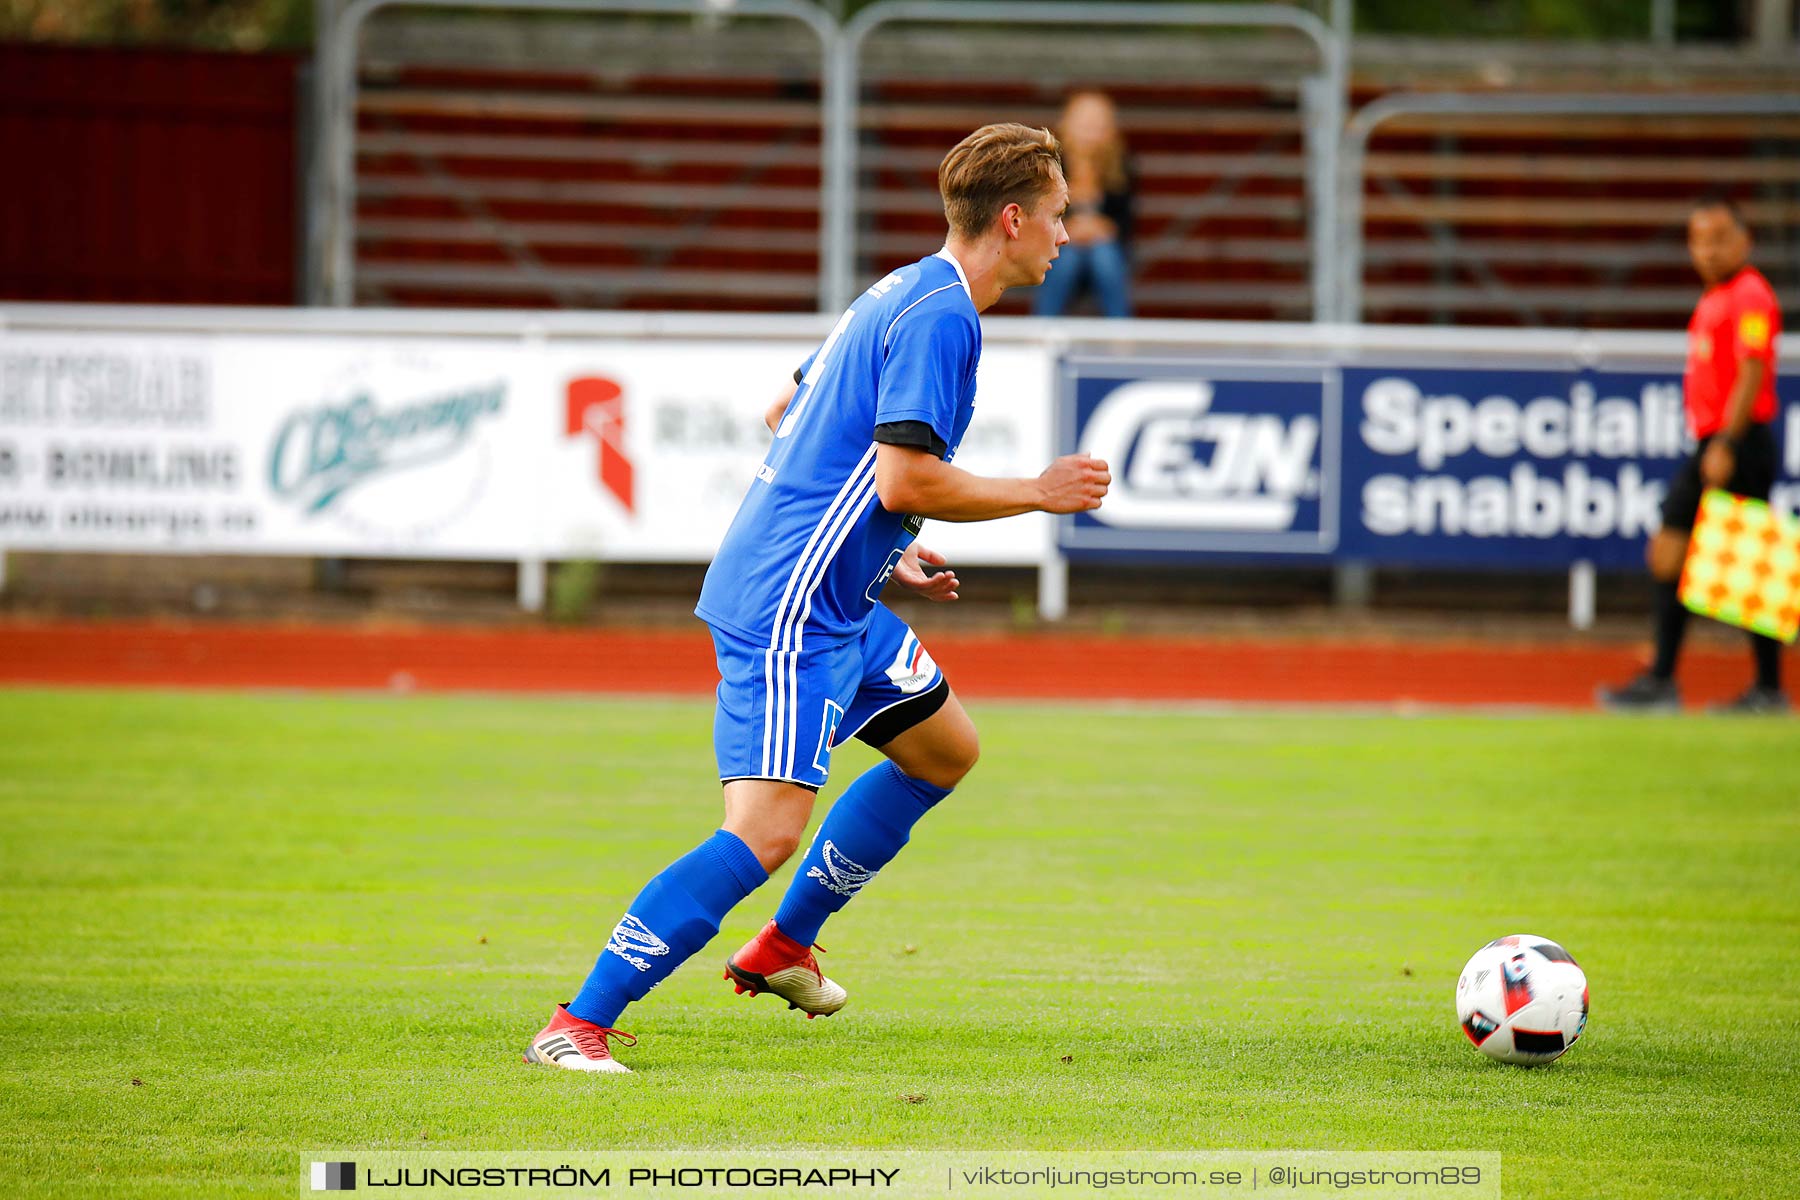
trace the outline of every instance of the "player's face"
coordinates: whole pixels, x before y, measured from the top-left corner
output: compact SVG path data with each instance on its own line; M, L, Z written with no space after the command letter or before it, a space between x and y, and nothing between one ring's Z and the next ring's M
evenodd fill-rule
M1692 262L1704 283L1711 285L1726 279L1744 265L1749 253L1749 236L1726 208L1703 208L1691 213L1688 229L1688 245Z
M1019 231L1015 246L1014 257L1021 285L1037 285L1043 282L1061 246L1069 241L1063 222L1069 203L1068 189L1059 171L1051 191L1028 212L1021 214Z

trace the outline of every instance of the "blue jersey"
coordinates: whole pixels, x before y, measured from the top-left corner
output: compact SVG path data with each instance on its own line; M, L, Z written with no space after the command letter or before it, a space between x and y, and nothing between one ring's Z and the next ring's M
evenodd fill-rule
M919 520L883 509L875 490L876 427L883 426L883 440L904 441L892 431L928 435L930 447L951 459L973 415L976 374L981 345L978 317L959 264L944 250L885 277L856 299L799 373L801 377L774 440L706 575L696 613L708 623L778 651L795 649L805 635L842 638L860 634L889 575L918 531Z

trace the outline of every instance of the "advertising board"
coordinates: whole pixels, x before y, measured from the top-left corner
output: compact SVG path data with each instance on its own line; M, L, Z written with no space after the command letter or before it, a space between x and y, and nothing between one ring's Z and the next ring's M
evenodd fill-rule
M0 341L0 547L156 553L701 562L709 561L771 441L762 414L816 342L799 338L538 341L492 338L128 334L94 332L9 335ZM1051 458L1046 357L1036 348L1001 346L984 357L978 384L980 413L958 453L958 465L985 475L1035 475ZM963 563L1039 563L1050 548L1049 520L1039 515L973 525L930 524L927 541Z
M1668 372L1419 366L1408 363L1271 367L1192 359L1069 357L1060 371L1060 447L1108 459L1116 482L1103 508L1059 521L1059 545L1069 553L1359 560L1388 565L1561 568L1578 561L1624 569L1641 563L1645 538L1657 528L1668 481L1695 447L1683 415L1680 377ZM1790 513L1800 506L1800 388L1789 382L1776 432L1783 463L1773 502Z

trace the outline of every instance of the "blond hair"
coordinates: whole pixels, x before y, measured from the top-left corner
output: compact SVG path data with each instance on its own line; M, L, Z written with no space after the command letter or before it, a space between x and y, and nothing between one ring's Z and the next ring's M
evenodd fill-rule
M1124 191L1129 185L1126 167L1127 146L1117 124L1117 108L1110 96L1096 88L1073 91L1066 98L1057 127L1067 146L1066 155L1079 155L1091 166L1106 192ZM1081 145L1069 140L1068 120L1076 106L1083 103L1096 104L1103 107L1112 129L1111 136L1097 145Z
M1061 144L1051 131L1015 123L985 125L963 139L943 158L938 171L939 186L951 232L966 237L980 236L1008 203L1019 203L1029 211L1051 193L1061 173Z

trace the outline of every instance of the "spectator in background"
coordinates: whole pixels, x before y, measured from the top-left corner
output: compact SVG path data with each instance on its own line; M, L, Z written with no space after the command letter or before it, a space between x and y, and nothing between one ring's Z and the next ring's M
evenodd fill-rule
M1042 317L1068 314L1084 285L1091 289L1104 316L1119 318L1131 316L1129 259L1134 185L1126 148L1117 126L1115 106L1109 97L1099 91L1080 91L1068 96L1056 131L1063 145L1063 162L1071 201L1064 225L1070 240L1035 295L1033 312Z
M1767 501L1777 473L1778 453L1773 427L1778 411L1775 346L1781 330L1781 315L1770 283L1749 262L1752 237L1740 212L1728 198L1710 197L1698 202L1689 216L1689 255L1706 288L1689 323L1689 350L1683 392L1690 431L1700 444L1672 481L1662 508L1662 525L1649 544L1647 558L1654 582L1655 660L1649 670L1623 686L1599 691L1601 705L1616 710L1673 710L1682 703L1673 677L1689 613L1678 597L1679 582L1704 489L1715 488ZM1749 635L1756 676L1751 688L1718 710L1739 713L1783 713L1790 706L1780 683L1781 643L1754 633Z

